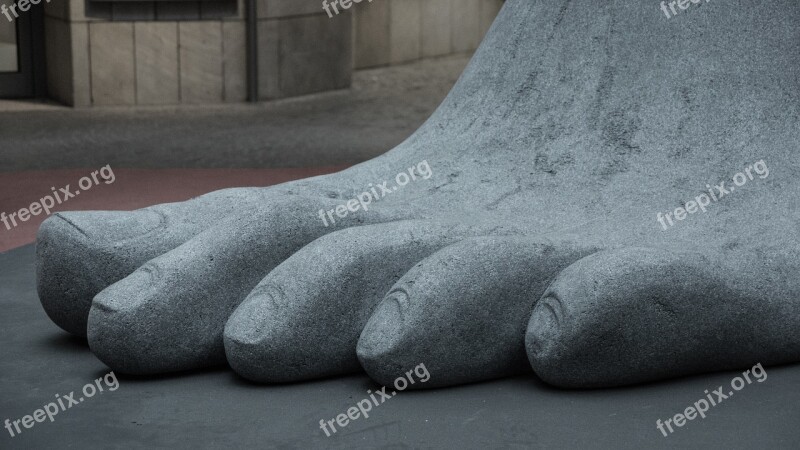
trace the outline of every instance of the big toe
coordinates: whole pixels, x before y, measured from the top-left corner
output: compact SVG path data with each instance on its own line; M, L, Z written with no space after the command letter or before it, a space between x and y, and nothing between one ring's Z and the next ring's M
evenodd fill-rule
M152 210L141 210L132 212L112 211L64 212L53 215L41 225L37 238L37 287L40 300L48 316L60 327L73 334L85 336L88 315L93 297L110 284L117 281L136 269L141 261L134 262L135 266L129 263L132 251L144 257L151 253L146 236L164 227L164 216ZM135 240L135 249L130 246Z

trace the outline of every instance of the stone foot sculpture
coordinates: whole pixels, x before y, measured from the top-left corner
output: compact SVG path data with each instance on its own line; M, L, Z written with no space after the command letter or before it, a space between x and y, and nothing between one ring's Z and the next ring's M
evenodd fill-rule
M176 204L161 205L134 212L79 212L58 214L43 224L38 237L38 289L45 312L66 331L87 336L93 352L117 372L156 374L228 363L238 374L259 382L291 382L364 370L383 384L422 363L430 370L430 387L478 381L533 370L548 383L568 387L614 386L711 371L800 361L800 209L797 204L800 127L800 3L784 1L706 3L670 20L650 1L509 0L457 85L431 119L403 144L381 157L333 175L262 189L230 189Z

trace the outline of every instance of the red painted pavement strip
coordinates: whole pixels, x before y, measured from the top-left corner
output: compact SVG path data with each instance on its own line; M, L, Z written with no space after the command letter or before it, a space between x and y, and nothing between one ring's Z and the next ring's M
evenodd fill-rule
M112 184L105 184L101 179L99 184L53 208L52 212L76 210L132 210L156 204L186 200L211 191L231 187L268 186L303 178L336 172L347 166L289 169L119 169L112 168L115 180ZM51 188L58 190L69 185L71 193L79 190L78 182L82 177L90 175L99 168L7 173L0 173L0 211L7 215L29 207L43 197L52 194ZM6 225L0 222L0 253L34 242L38 226L48 217L42 213L23 222L17 221L18 226L7 229Z

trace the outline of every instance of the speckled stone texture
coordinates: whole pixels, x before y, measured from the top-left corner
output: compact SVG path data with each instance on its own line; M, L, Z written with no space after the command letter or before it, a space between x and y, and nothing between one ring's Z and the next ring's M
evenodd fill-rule
M506 237L493 236L467 239L442 249L413 267L394 285L375 311L361 334L357 351L361 364L374 380L388 387L398 376L422 363L436 376L418 387L437 387L489 379L530 370L522 340L533 306L555 276L569 264L597 251L591 246L568 241L552 242L544 238Z
M507 375L531 368L547 383L567 387L615 386L711 371L800 361L798 157L800 134L800 3L786 0L709 2L669 19L652 1L509 0L456 86L428 122L401 145L384 155L340 173L262 189L238 189L214 193L182 204L157 206L140 212L63 213L44 222L39 235L38 283L42 302L51 319L70 332L87 335L94 354L118 372L157 374L227 363L244 377L261 382L297 381L358 370L357 363L383 384L421 363L430 369L430 382L411 387L445 386ZM367 210L341 208L368 191L377 195ZM322 222L328 210L337 223ZM672 225L658 222L668 212Z

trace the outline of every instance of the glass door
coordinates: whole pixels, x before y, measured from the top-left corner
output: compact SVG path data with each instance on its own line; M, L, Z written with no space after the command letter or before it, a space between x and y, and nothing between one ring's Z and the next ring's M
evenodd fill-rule
M15 73L19 71L18 50L17 27L15 22L11 22L4 20L0 20L0 73Z

